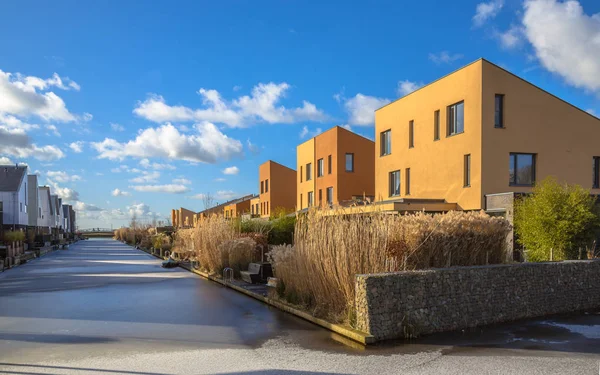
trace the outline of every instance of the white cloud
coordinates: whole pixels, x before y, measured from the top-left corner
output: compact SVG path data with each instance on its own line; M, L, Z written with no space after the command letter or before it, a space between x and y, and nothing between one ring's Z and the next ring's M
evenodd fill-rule
M61 137L61 135L56 126L54 125L45 125L46 129L50 131L54 135L58 137Z
M277 83L260 83L252 89L251 95L244 95L230 101L225 101L217 90L200 89L198 93L202 98L203 108L195 109L179 105L174 106L168 105L163 97L158 95L153 95L144 101L138 103L133 112L139 116L158 123L167 122L182 122L205 121L225 124L231 127L244 127L257 122L276 123L292 123L300 121L325 121L328 117L324 112L308 101L303 101L302 106L293 108L287 108L279 103L291 86L286 83Z
M348 124L344 124L339 126L349 131L352 131L352 129L350 125Z
M220 160L226 160L243 154L243 147L240 141L230 138L224 134L214 125L209 122L195 125L196 134L192 135L181 134L173 125L168 124L155 128L148 128L140 132L135 139L126 143L121 143L108 137L104 141L92 143L93 148L99 153L99 158L107 158L113 160L121 160L127 157L146 158L154 157L175 160L184 160L194 162L214 163Z
M389 99L364 95L359 93L352 98L345 100L344 106L349 115L348 123L351 125L364 126L372 125L374 122L374 111L379 108L391 102Z
M405 81L399 81L398 83L397 90L397 94L400 96L404 96L410 94L425 85L421 82L414 82L407 80L403 80Z
M144 217L148 217L154 214L150 211L150 207L146 204L142 203L138 203L127 207L128 212L130 217L134 215L135 215L139 218Z
M79 201L79 193L76 191L72 189L63 187L60 187L57 182L52 181L51 179L47 179L48 183L51 187L52 192L57 195L65 201L70 201L72 202Z
M189 187L179 184L167 184L163 185L140 185L130 186L130 188L140 192L155 192L166 193L179 194L184 193L190 191Z
M301 139L303 139L308 136L310 138L314 137L322 133L322 129L321 128L317 128L313 131L310 131L307 126L304 126L301 131L299 135Z
M128 181L135 183L142 183L155 182L160 177L160 173L156 171L149 172L147 171L142 171L140 176L131 179Z
M230 190L222 190L217 192L216 194L212 196L215 200L216 199L224 201L228 201L238 197L241 197L242 195L236 193ZM189 197L193 199L203 200L206 195L207 194L200 193Z
M0 165L15 165L15 163L8 158L6 157L0 157Z
M250 139L247 139L247 147L251 154L252 153L253 155L257 155L261 152L260 147L250 141Z
M596 117L598 117L598 116L597 112L593 109L588 109L585 111L592 115Z
M90 211L103 211L103 209L97 206L92 204L88 204L80 201L73 203L73 209L76 211L80 212L85 211L89 212Z
M174 179L173 182L175 184L185 185L189 185L193 183L189 180L184 178L176 178L178 179Z
M50 161L63 158L65 155L58 147L50 145L44 146L39 146L32 143L29 137L24 130L16 128L12 129L2 125L0 125L0 155L5 155L23 159L32 157L42 161Z
M222 170L223 174L230 175L237 175L239 172L239 168L235 166L231 166L233 167L228 167Z
M488 20L495 17L499 13L502 8L504 4L504 0L492 0L488 2L480 3L476 6L476 13L472 19L475 27L480 27Z
M522 42L523 32L523 28L514 25L504 32L496 32L495 35L498 40L503 48L508 49L512 49L519 46Z
M525 35L531 44L540 63L548 70L561 76L571 85L598 93L600 92L600 13L590 15L586 14L578 1L561 2L554 0L527 0L524 4L523 26Z
M82 179L79 175L69 175L67 172L63 171L48 171L46 174L49 178L56 181L60 183L63 183L79 181Z
M227 180L224 178L217 178L213 181L218 182L223 182Z
M40 127L39 125L26 123L19 119L11 115L5 114L0 112L0 125L10 129L17 129L25 131L29 131L35 129L39 129Z
M83 151L82 149L85 143L86 142L81 141L77 141L69 144L69 146L73 152L77 153L81 153Z
M151 163L149 159L145 158L141 160L140 160L139 164L144 168L148 169L161 170L167 170L165 169L171 170L175 170L176 168L172 165L169 164Z
M76 121L77 117L68 111L63 100L52 91L43 92L52 87L56 87L62 89L68 89L74 87L69 85L65 86L66 78L63 80L56 73L50 79L43 79L31 76L24 76L18 73L14 74L0 70L0 108L0 112L20 116L29 116L34 115L48 121L52 120L65 122Z
M131 196L131 193L127 192L128 191L123 191L117 188L111 192L112 197L113 196Z
M126 129L121 125L117 123L110 123L110 126L113 131L122 132Z
M429 53L429 59L435 63L436 64L449 64L455 61L462 59L464 55L458 53L452 54L447 51L443 51L437 54L433 53Z

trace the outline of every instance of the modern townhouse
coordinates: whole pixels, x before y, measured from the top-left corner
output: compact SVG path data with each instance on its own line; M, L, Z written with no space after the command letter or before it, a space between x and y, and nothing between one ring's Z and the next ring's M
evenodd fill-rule
M27 167L22 167L18 166L0 166L0 211L2 220L0 229L7 230L26 230L29 222L27 210L28 193L27 182Z
M256 197L251 199L250 201L251 213L252 217L257 217L261 216L260 206L261 208L260 200L260 196L256 196Z
M38 221L41 217L40 199L39 195L38 182L38 176L34 174L35 175L27 175L28 195L27 199L28 217L28 227L37 233Z
M223 213L226 218L230 219L240 217L245 214L251 214L251 201L256 198L256 195L248 195L229 202L223 207Z
M300 210L317 205L324 207L335 205L341 205L345 206L364 199L371 201L375 195L374 168L375 142L341 127L337 126L297 146L297 197L296 208Z
M54 212L51 198L50 187L46 186L41 186L38 188L39 192L39 210L41 210L41 216L38 220L38 232L41 234L51 234L54 223Z
M470 210L484 210L505 216L511 221L515 194L529 193L536 182L553 175L560 181L577 184L589 189L592 194L600 194L600 119L568 103L494 64L484 59L480 59L375 111L376 146L375 173L375 192L377 200L395 211L413 210L444 211L451 209Z
M258 199L259 209L255 213L266 219L279 210L287 212L295 211L296 201L296 180L297 176L296 171L273 161L269 160L259 166L259 188L260 194Z
M52 195L51 193L51 203L53 211L53 215L52 232L53 235L58 235L60 232L61 225L62 219L61 210L61 206L58 195Z
M194 218L196 214L195 212L181 207L178 209L173 209L171 214L171 218L172 224L174 228L192 228L195 224L195 220Z

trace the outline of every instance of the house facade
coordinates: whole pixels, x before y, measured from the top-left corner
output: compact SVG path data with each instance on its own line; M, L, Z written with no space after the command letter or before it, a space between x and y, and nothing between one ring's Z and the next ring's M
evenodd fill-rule
M38 220L41 216L41 210L39 204L38 175L28 175L27 177L28 201L27 199L28 217L28 226L33 229L37 228Z
M508 216L512 216L512 199L498 199L499 195L529 193L536 182L552 175L561 181L589 188L592 194L600 194L600 147L597 140L600 136L600 119L564 101L484 59L480 59L375 111L376 146L375 151L375 193L377 201L426 202L421 205L427 210L427 203L453 205L455 209L507 211Z
M355 201L359 201L365 198L369 200L373 199L375 192L374 173L374 163L375 143L368 139L341 127L337 126L297 146L297 187L296 208L300 210L317 205L322 207L336 205L348 205Z
M45 234L50 234L54 223L54 213L53 206L51 203L51 198L50 187L46 186L41 186L38 188L39 192L39 208L41 215L38 220L38 232Z
M295 211L296 199L296 180L297 176L296 171L273 161L269 160L259 166L259 209L257 213L263 218L267 218L276 212L280 210L287 212L291 212Z
M15 166L0 166L0 212L2 212L2 225L4 229L15 230L24 230L28 227L29 219L27 209L28 192L27 185L27 174L26 176L27 167Z

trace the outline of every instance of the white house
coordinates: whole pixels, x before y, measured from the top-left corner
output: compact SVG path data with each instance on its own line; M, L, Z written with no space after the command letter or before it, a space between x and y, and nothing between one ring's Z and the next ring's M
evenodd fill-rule
M54 226L54 222L55 222L53 206L51 203L50 187L46 186L41 186L38 188L39 192L39 209L41 213L40 217L38 220L38 226L41 232L47 234L51 233L51 230Z
M30 227L37 228L38 224L38 220L41 216L41 211L39 205L38 175L27 175L27 195L28 226Z
M27 181L26 175L27 167L13 166L0 166L0 211L2 214L2 224L5 229L26 229L28 225L27 200L28 200Z

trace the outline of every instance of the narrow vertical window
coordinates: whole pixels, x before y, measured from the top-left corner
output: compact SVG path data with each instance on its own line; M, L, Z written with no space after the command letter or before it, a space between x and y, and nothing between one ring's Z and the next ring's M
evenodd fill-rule
M470 187L471 181L471 156L471 154L464 155L464 187Z
M449 136L465 132L464 131L464 102L460 102L453 105L447 107L447 131L448 129L447 135Z
M354 153L346 153L345 156L345 171L348 172L354 172Z
M593 188L600 188L600 157L596 156L594 157L593 158Z
M312 192L308 192L307 199L308 197L308 203L307 201L308 207L312 207L313 205L313 192L311 191Z
M261 185L260 190L262 195L264 192L264 181L261 181Z
M326 191L326 195L327 203L329 206L333 205L333 187L328 187Z
M395 196L399 196L400 194L400 171L398 170L389 173L389 195L390 197Z
M318 198L319 202L319 206L322 206L322 189L319 189Z
M267 178L265 181L265 193L269 192L269 181Z
M437 110L434 113L434 141L436 141L440 139L440 112L441 111Z
M322 177L324 174L324 161L321 157L321 159L318 159L317 164L317 177Z
M300 166L300 182L303 182L303 168L304 167Z
M303 207L303 196L304 195L300 194L300 208L298 209L302 209Z
M312 180L312 165L311 163L307 163L306 166L306 181L308 181Z
M332 174L332 155L328 155L328 174Z
M410 195L410 168L406 168L405 173L405 195Z
M383 156L391 154L391 130L386 130L388 131L381 132L380 135L380 155Z
M495 127L498 128L503 128L504 126L504 95L502 94L496 94L495 97Z
M413 148L414 146L414 122L415 121L411 120L409 122L409 137L408 135L409 141L409 148Z

